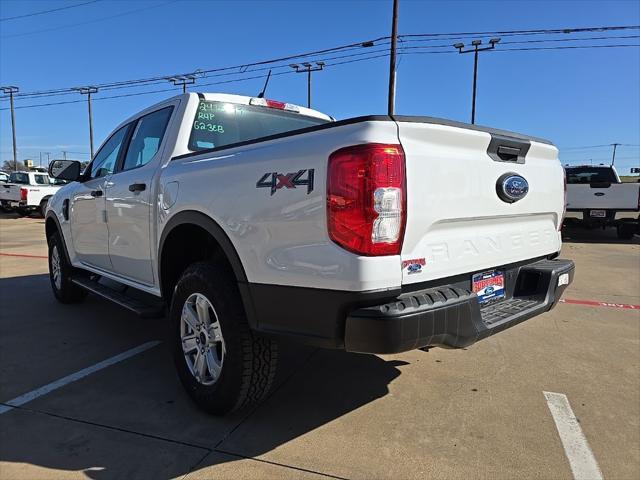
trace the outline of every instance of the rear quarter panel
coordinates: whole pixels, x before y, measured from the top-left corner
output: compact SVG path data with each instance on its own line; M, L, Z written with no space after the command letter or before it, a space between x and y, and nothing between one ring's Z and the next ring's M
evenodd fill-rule
M371 142L398 143L397 128L392 121L363 121L228 149L216 152L175 159L164 168L160 181L160 209L158 231L175 215L183 211L198 211L212 218L225 232L238 252L249 282L354 291L396 288L402 283L399 256L379 257L360 257L344 250L332 242L328 236L326 214L326 182L328 157L334 151L345 146ZM266 174L295 172L302 169L314 169L313 192L307 193L307 187L279 188L272 196L269 188L257 188L257 182ZM165 193L173 197L169 203L163 200Z

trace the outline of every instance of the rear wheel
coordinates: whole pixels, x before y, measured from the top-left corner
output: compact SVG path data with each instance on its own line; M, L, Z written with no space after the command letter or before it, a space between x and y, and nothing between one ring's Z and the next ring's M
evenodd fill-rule
M55 232L49 240L49 253L48 257L50 281L54 295L58 301L65 304L72 303L79 303L85 299L87 292L71 282L71 275L73 271L73 267L67 261L62 240L59 234Z
M277 360L277 343L271 339L258 335L249 328L243 306L233 276L224 267L211 262L198 262L187 268L178 282L171 302L170 317L174 360L179 378L190 396L204 410L217 415L221 415L246 407L263 399L269 391L275 375Z
M635 232L637 228L635 224L631 222L624 222L617 225L617 235L619 239L627 240L632 239Z

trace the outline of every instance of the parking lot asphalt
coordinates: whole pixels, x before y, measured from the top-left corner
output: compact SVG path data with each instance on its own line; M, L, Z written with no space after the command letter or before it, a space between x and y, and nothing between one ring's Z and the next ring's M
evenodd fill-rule
M581 431L605 479L640 479L640 309L632 308L640 303L640 237L628 242L617 241L614 231L566 231L562 257L576 261L576 278L564 297L579 302L561 304L552 311L463 350L436 349L381 356L361 355L284 343L276 385L266 402L252 410L221 419L201 413L188 399L175 376L166 341L137 353L11 408L5 403L141 345L166 338L163 320L143 320L92 295L81 305L61 305L52 297L48 279L43 219L1 215L0 224L0 478L252 478L476 478L499 479L534 478L574 478L575 473L557 423L543 392L565 394L578 421L573 427Z

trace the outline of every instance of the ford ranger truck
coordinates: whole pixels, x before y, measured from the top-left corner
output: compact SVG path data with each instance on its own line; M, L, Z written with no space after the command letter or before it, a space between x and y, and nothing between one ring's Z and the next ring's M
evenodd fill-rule
M622 183L614 166L604 165L585 165L583 166L564 166L567 178L567 211L564 222L581 224L589 228L602 227L615 227L619 239L631 239L638 228L640 221L640 183Z
M266 395L275 374L278 338L287 337L322 347L374 354L394 353L434 346L462 348L552 309L573 277L574 263L558 259L565 202L564 176L557 149L548 141L519 134L428 117L366 116L337 121L325 114L285 102L225 94L187 93L156 104L122 122L108 137L82 175L77 161L52 161L50 175L71 181L49 201L46 220L51 285L56 298L63 303L80 302L90 291L144 316L168 317L176 369L181 382L198 406L219 415L259 401Z

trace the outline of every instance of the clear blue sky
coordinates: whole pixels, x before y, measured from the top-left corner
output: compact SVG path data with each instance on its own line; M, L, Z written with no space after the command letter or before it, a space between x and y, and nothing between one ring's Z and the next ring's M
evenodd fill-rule
M237 1L153 0L125 1L103 0L88 5L15 20L0 21L0 85L18 85L22 92L109 82L240 64L365 40L390 34L391 1ZM618 163L622 174L640 164L640 47L622 48L496 52L483 53L480 60L477 111L477 123L549 138L560 147L563 162L581 163L609 161L611 148L581 149L572 148L617 142L636 146L618 148ZM461 32L640 24L640 4L637 0L609 1L400 1L399 34ZM398 68L397 112L469 121L473 56L453 54L403 55ZM332 67L314 76L314 107L338 118L386 112L387 57ZM60 158L62 150L77 152L68 156L87 160L88 138L86 103L16 110L19 158L39 158L39 152L51 152L51 157ZM170 92L99 101L99 97L170 87L164 86L102 92L94 97L94 122L96 148L117 123L129 115L168 96ZM302 104L306 102L305 76L292 74L272 77L267 97ZM0 0L0 19L81 3L88 0ZM201 90L256 95L264 80L255 80L205 87ZM0 110L0 160L11 159L11 133L9 110ZM80 98L72 96L16 101L16 106ZM585 35L640 35L639 30ZM607 41L611 43L640 43L640 38Z

